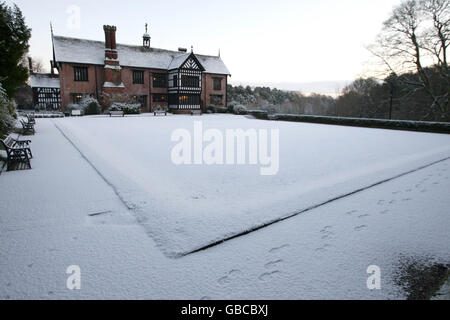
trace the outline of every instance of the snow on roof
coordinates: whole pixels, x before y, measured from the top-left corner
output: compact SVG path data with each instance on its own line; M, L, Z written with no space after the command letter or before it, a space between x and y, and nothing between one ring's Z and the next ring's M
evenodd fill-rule
M44 88L60 88L60 81L58 76L56 76L49 74L33 74L31 75L30 76L30 86L33 88L37 87Z
M168 70L176 69L181 67L181 66L191 54L192 53L186 53L175 57L174 58L168 68Z
M176 65L181 60L180 64L191 54L189 53L153 48L146 49L141 46L137 46L117 44L120 66L170 70L172 65ZM105 44L101 41L97 41L64 37L60 36L53 36L53 42L56 62L65 62L87 64L104 65L105 57ZM223 62L220 57L199 55L195 54L197 58L204 67L207 73L212 73L230 75L229 71Z

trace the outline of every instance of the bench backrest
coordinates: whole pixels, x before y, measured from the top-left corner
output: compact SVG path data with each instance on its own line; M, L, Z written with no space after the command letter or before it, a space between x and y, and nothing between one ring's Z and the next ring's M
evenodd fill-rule
M10 148L14 148L13 147L15 143L15 140L10 136L9 136L3 141L4 143L4 144Z
M8 158L10 157L10 153L11 147L10 147L6 144L4 140L0 139L0 142L3 146L7 153Z

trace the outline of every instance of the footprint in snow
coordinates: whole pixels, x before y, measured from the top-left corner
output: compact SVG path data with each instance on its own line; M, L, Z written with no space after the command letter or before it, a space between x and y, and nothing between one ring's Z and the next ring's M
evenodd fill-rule
M269 250L269 253L275 253L282 250L287 248L291 246L289 244L285 244L279 247L275 247Z
M332 228L332 226L327 226L323 228L320 232L320 233L325 234L332 234L332 232L330 231Z
M361 219L369 216L371 215L368 214L364 214L357 217Z
M231 270L231 271L227 273L228 274L216 281L221 285L226 285L231 283L241 272L240 270Z
M283 263L283 260L279 259L279 260L268 262L269 263L265 264L265 268L268 269L277 269L278 266Z
M261 281L267 281L275 278L281 274L281 272L277 270L275 271L261 274L258 278Z
M354 215L352 214L359 212L357 210L354 210L346 212L347 215Z
M365 225L360 225L362 226L358 226L353 229L356 231L361 231L367 228L367 226Z
M330 244L326 244L321 247L317 248L316 247L316 251L324 251L328 248L332 247L332 245Z
M383 210L385 211L381 211L380 214L387 214L391 211L389 210Z

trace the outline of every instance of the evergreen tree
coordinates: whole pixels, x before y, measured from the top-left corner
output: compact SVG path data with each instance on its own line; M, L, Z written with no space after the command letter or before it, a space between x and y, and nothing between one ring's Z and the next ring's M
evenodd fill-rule
M0 2L0 79L7 94L11 99L19 86L25 83L28 77L28 69L24 66L22 62L29 48L28 42L31 36L31 29L26 26L22 12L16 4L12 8L8 6L4 2Z

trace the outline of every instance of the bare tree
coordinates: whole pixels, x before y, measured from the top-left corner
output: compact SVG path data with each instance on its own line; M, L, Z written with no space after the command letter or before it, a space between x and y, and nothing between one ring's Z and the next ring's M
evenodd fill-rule
M382 61L390 74L397 75L407 74L415 71L420 77L401 77L413 91L423 90L429 97L432 102L428 110L436 120L449 120L449 95L450 89L448 85L449 79L447 59L447 51L449 39L449 0L406 0L394 9L390 17L384 24L383 28L374 45L368 49ZM436 90L436 85L433 81L428 71L430 66L438 66L447 84L447 89L443 95L442 90Z
M46 70L43 63L41 59L33 59L32 61L33 72L38 73L44 73Z
M450 76L447 57L447 51L450 41L450 0L422 0L420 3L424 16L432 22L432 26L425 33L422 48L431 54L439 72L447 88L445 96L446 100L446 104L444 106L444 112L448 113L450 110Z

